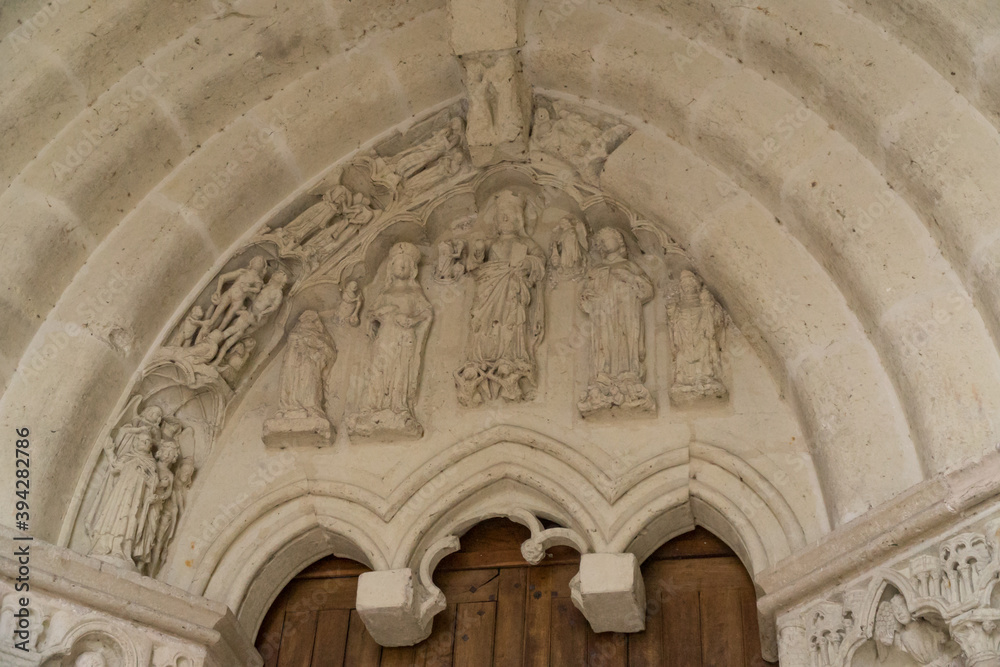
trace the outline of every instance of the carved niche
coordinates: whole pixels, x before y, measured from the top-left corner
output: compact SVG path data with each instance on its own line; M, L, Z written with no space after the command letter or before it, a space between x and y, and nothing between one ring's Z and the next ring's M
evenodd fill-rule
M684 269L680 275L677 287L668 300L667 306L672 339L674 370L670 394L672 400L679 405L703 398L725 398L729 393L723 381L722 354L726 324L726 315L711 293L693 272Z

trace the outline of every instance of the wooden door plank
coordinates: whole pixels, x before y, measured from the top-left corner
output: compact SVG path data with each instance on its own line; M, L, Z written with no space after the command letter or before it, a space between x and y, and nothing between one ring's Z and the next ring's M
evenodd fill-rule
M530 567L528 571L528 583L523 664L527 667L548 667L550 650L551 600L551 570L547 567Z
M499 569L494 568L477 570L468 570L437 573L434 578L435 584L441 589L450 604L461 604L475 602L495 601L498 590Z
M457 605L457 616L455 630L454 667L489 667L493 660L496 602L476 602Z
M414 646L408 647L383 647L381 655L380 667L414 667L416 664L416 650Z
M659 667L670 663L663 662L663 636L662 632L663 624L661 616L662 611L657 589L651 590L652 598L647 598L646 621L645 630L640 633L631 634L627 636L628 652L628 663L630 667Z
M449 604L444 611L435 616L432 628L432 632L428 639L418 645L414 661L414 667L451 667L453 661L454 641L454 634L457 611L457 605Z
M582 614L572 603L570 598L569 583L572 578L579 570L579 565L546 566L551 570L551 603L552 607L550 626L550 665L586 665L588 623Z
M288 611L285 615L285 621L283 627L281 645L278 658L278 667L310 667L316 630L318 613L314 611L300 612L292 612Z
M651 573L651 579L646 579L647 589L658 588L680 589L684 588L698 590L708 588L717 588L740 589L748 586L752 587L752 582L742 564L736 557L708 557L683 560L662 560L647 565L644 569L644 573Z
M335 609L348 610L353 609L356 603L358 581L357 577L344 577L340 578L293 580L286 588L289 598L286 611L314 611Z
M349 610L327 610L318 612L317 628L312 657L312 667L344 667L350 614Z
M744 664L743 629L741 603L738 589L706 588L700 592L701 639L703 665L731 665L736 666Z
M664 664L674 667L702 667L702 640L699 592L695 590L668 590L661 594L662 609L659 620L663 627Z
M378 667L380 659L381 647L374 641L356 610L351 610L349 623L346 655L348 664L352 667Z
M626 667L628 658L627 647L627 635L619 633L606 632L600 633L595 633L587 631L587 660L585 664L591 667Z
M743 628L745 667L768 667L763 658L761 652L756 596L753 588L744 588L740 592Z
M266 615L259 632L255 646L263 659L263 667L276 667L277 663L282 636L282 631L285 615L285 602L287 598L282 593L276 600Z
M500 570L498 586L497 616L494 663L494 667L521 667L523 661L525 622L525 609L527 601L527 567L520 567Z

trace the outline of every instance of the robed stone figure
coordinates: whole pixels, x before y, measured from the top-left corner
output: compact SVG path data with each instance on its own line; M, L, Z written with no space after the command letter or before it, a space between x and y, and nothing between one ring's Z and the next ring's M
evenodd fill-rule
M368 308L365 316L368 334L372 339L370 364L357 411L347 417L346 422L350 433L365 436L400 437L420 437L424 430L413 413L413 405L419 382L423 350L433 317L433 310L417 281L421 251L411 243L401 242L392 247L383 269L387 286Z
M504 398L509 401L520 401L531 397L535 388L535 351L544 333L544 314L541 296L537 286L545 274L545 253L525 232L525 201L512 191L500 191L487 205L483 215L487 226L496 229L497 236L489 242L484 261L472 273L477 285L472 310L467 360L455 373L459 402L464 405L477 405L488 399Z
M325 376L337 357L336 345L316 311L308 310L301 314L296 325L288 335L279 380L277 413L264 424L264 442L270 445L297 444L322 444L330 442L334 430L326 415L324 407Z
M580 308L590 316L591 332L590 356L591 374L587 389L578 403L581 414L587 415L603 409L655 410L655 403L644 385L646 352L643 307L653 296L653 285L642 269L628 259L624 236L616 229L605 227L594 236L595 263L587 272L580 290Z

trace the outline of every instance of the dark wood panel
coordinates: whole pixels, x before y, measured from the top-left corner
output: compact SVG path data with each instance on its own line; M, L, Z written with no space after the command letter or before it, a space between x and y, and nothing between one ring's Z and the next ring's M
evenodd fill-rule
M721 540L704 528L698 527L694 530L677 537L664 544L646 559L647 563L665 559L688 558L697 558L713 556L724 557L733 557L737 555Z
M739 589L708 588L700 591L702 659L705 666L738 666L744 664L744 654L742 612Z
M551 604L551 575L552 567L537 567L528 569L528 589L526 609L525 644L523 664L527 667L547 667L549 663L550 648Z
M629 667L661 667L663 656L663 640L661 610L661 605L658 593L654 593L651 597L647 596L646 624L643 632L629 635L627 640L628 650Z
M414 667L416 664L416 648L412 646L408 647L385 647L382 649L380 667Z
M285 603L287 599L286 595L280 594L266 615L258 634L256 646L264 661L264 667L276 667L278 659L285 613Z
M767 667L768 663L763 658L761 654L760 639L756 598L753 588L745 588L740 591L742 613L745 663L745 667Z
M523 661L526 601L528 573L526 568L500 569L498 588L497 616L494 663L494 667L520 667Z
M345 661L352 667L378 667L380 661L381 647L374 641L356 610L351 610L350 615L346 653L347 657Z
M442 590L449 604L459 604L475 602L495 601L497 596L499 580L499 569L485 569L483 570L466 570L435 573L434 582Z
M688 560L665 560L652 563L643 568L644 579L647 591L658 595L663 592L669 592L686 589L699 590L709 588L720 588L733 589L752 588L752 582L738 559L730 557L708 557Z
M455 630L453 665L457 667L487 667L492 664L493 655L496 606L496 602L475 602L457 605L457 616Z
M311 663L318 616L316 611L296 612L286 611L278 660L278 667L310 667Z
M350 610L327 610L318 612L318 617L312 659L312 667L344 667L350 614Z
M457 606L452 604L434 618L431 636L419 645L415 663L416 667L451 667L454 648L454 635Z
M702 657L700 602L699 590L672 590L661 595L661 611L660 618L663 628L664 664L673 667L702 667Z
M357 576L340 578L294 580L285 588L289 596L286 611L315 611L331 609L349 610L355 608L358 582Z
M587 632L588 644L587 664L591 667L624 667L627 665L628 647L626 635L619 633L598 633Z

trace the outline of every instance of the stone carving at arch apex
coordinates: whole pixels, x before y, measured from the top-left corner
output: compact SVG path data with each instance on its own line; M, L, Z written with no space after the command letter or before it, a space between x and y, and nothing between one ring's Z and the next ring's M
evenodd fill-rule
M385 275L386 286L369 307L365 316L367 333L372 339L370 363L357 411L347 416L346 421L350 433L364 436L421 437L424 429L412 413L412 404L418 388L424 346L433 317L433 310L417 281L421 251L411 243L399 242L392 247L381 271Z
M545 254L536 242L527 235L526 227L525 200L508 189L495 194L482 215L487 225L495 229L496 237L489 240L484 263L470 272L476 283L476 294L473 302L466 362L455 371L455 379L459 403L468 406L499 398L509 401L520 401L532 397L536 382L536 349L544 334L544 306L539 285L545 274Z
M628 258L628 252L622 232L607 226L595 234L593 242L597 261L588 271L581 286L579 299L581 309L591 317L591 344L590 348L591 376L586 391L577 404L583 416L611 408L644 411L655 411L655 403L644 384L646 347L643 307L653 296L653 284L641 269Z

